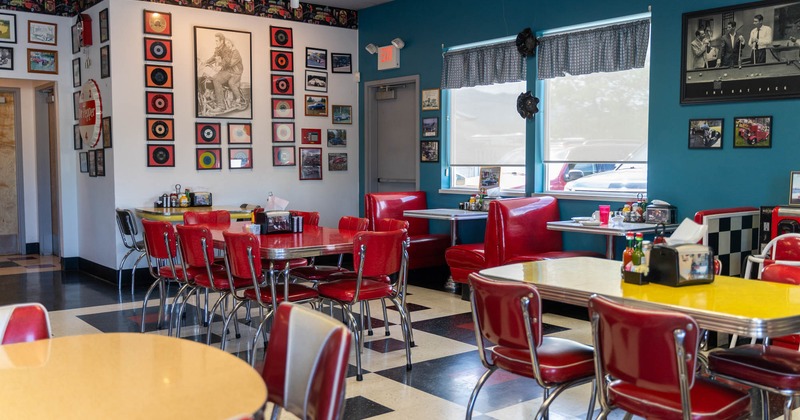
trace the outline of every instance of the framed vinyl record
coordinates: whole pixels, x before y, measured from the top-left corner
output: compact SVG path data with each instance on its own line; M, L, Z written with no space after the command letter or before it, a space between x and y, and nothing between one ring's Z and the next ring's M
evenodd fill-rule
M156 92L148 91L146 94L146 110L148 114L154 114L173 115L174 111L173 104L173 93L169 92Z
M290 96L294 94L293 76L289 75L272 75L272 95L286 95Z
M144 38L144 52L146 61L172 62L172 42L168 39L148 38Z
M293 72L293 53L289 51L271 51L271 70L276 71Z
M175 167L174 154L174 145L147 145L147 167Z
M270 44L272 47L289 48L293 48L293 44L292 29L290 28L282 27L270 26Z
M221 169L221 148L196 148L196 170L217 170Z
M211 144L221 144L221 123L196 123L196 144L208 145Z
M229 169L253 169L252 149L248 148L229 148Z
M171 14L168 13L144 10L144 33L166 36L171 36L172 32L171 21Z
M278 98L272 98L272 118L281 118L290 119L294 118L294 99L284 98L276 99Z
M166 118L146 118L147 128L147 141L174 141L174 120Z
M295 148L291 146L273 146L273 166L296 166Z
M273 142L276 143L291 142L291 143L295 142L295 126L293 122L273 122Z
M251 138L252 127L251 123L228 123L228 144L252 144L252 136Z
M165 88L170 89L173 87L172 70L172 66L145 65L145 85L149 88Z

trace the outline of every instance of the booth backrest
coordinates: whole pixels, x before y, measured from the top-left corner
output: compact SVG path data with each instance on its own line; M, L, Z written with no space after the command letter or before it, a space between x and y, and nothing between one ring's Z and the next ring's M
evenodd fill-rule
M706 235L700 242L710 247L722 264L721 275L740 276L744 274L745 263L749 255L755 255L759 253L759 240L760 210L755 207L737 207L729 208L702 210L697 212L693 218L696 223L708 226Z
M418 235L427 235L429 232L428 220L421 218L407 218L402 215L405 210L416 210L427 209L427 199L425 191L413 191L409 192L396 192L370 193L365 195L365 216L369 221L369 230L374 230L376 219L387 218L405 220L409 222L408 233L412 237Z
M562 240L560 232L548 230L546 226L546 222L559 220L559 212L557 200L553 197L545 196L494 200L490 203L484 242L486 263L488 268L504 264L508 260L517 256L530 255L562 250Z

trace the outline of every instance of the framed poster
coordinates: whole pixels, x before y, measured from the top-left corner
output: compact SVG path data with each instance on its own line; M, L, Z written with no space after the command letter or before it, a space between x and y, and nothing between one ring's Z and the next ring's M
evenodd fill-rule
M299 147L300 153L299 178L301 180L322 180L322 168L321 164L322 148L312 147Z
M221 170L221 148L196 148L196 170Z
M351 54L339 53L331 53L331 73L352 73L352 58Z
M309 95L305 95L305 116L328 116L328 96Z
M144 34L152 34L166 36L172 36L171 18L171 14L167 13L147 10L144 10Z
M53 46L57 46L57 24L53 23L29 20L28 23L28 43L44 44Z
M332 124L352 124L352 106L348 105L332 105Z
M296 166L295 148L290 146L273 146L273 166Z
M58 74L58 52L53 50L27 49L28 67L28 72L33 73Z
M110 45L106 45L100 48L100 68L101 78L106 78L110 77Z
M80 134L79 125L80 124L74 124L73 128L74 130L73 134L74 144L74 150L82 150L83 146L82 138Z
M79 155L79 162L80 172L83 173L87 173L89 172L88 161L88 152L80 152Z
M209 118L252 119L252 78L251 33L247 32L195 26L194 33L196 92L196 118Z
M71 27L71 32L72 54L76 54L80 52L81 44L81 33L77 23Z
M315 48L307 47L306 50L306 67L327 70L327 50Z
M109 15L108 8L99 11L99 30L100 34L99 37L101 43L109 41Z
M72 60L73 83L73 87L81 87L81 70L80 57L79 57Z
M422 111L431 110L440 110L440 89L427 89L422 91Z
M251 134L252 130L252 126L251 123L228 123L228 144L252 144L252 138Z
M305 90L309 91L326 92L328 91L328 72L323 72L311 70L306 70L305 75Z
M715 119L689 119L689 149L714 149L721 150L723 141L723 119L719 118Z
M772 116L761 116L757 117L734 117L734 148L771 148L772 144Z
M252 148L229 148L229 168L233 170L234 169L253 169Z
M438 137L438 127L439 117L430 117L428 118L423 118L422 122L423 128L423 137Z
M14 70L14 52L13 48L9 47L0 47L0 69L5 70Z
M301 144L321 144L321 129L310 129L302 128L301 131Z
M420 142L420 162L439 162L439 140L426 140Z
M102 117L102 130L103 144L103 148L112 148L112 136L111 117Z
M14 14L0 13L0 42L7 43L17 43L17 32L16 15Z
M684 104L719 102L735 102L800 97L800 69L791 63L797 62L800 45L800 28L796 24L800 16L800 2L768 0L704 10L683 14L682 25L681 83L680 102Z
M348 165L347 153L328 153L328 171L347 171Z

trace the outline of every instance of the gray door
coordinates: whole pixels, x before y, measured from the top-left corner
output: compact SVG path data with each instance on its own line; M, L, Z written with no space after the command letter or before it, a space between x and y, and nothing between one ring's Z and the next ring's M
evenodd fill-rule
M418 117L419 113L417 81L415 77L404 80L378 81L370 83L367 87L366 135L367 139L366 161L367 175L367 192L413 191L418 189L418 166L419 140Z

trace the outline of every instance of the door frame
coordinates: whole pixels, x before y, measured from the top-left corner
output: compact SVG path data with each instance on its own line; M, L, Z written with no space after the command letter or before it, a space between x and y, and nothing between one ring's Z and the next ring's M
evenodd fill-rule
M53 129L51 121L58 120L57 115L50 115L54 111L55 92L56 88L54 83L47 83L42 85L34 87L36 141L36 167L37 179L36 184L38 208L37 220L39 233L37 238L40 255L60 255L60 246L57 242L60 238L60 229L54 233L53 224L53 215L58 215L60 204L58 198L53 198L53 193L57 191L58 179L52 180L51 174L54 169L58 175L58 141L52 141Z
M17 218L18 224L17 237L17 249L19 254L24 255L26 251L25 211L24 202L24 181L23 160L21 132L21 92L20 88L2 87L0 92L9 93L13 96L14 102L14 125L16 172L17 206Z
M414 120L415 132L415 156L419 157L420 149L420 75L410 75L366 82L364 86L364 134L365 138L364 145L364 194L377 191L377 125L377 100L375 94L380 86L410 85L414 86L415 104ZM414 159L415 189L420 190L419 159Z

